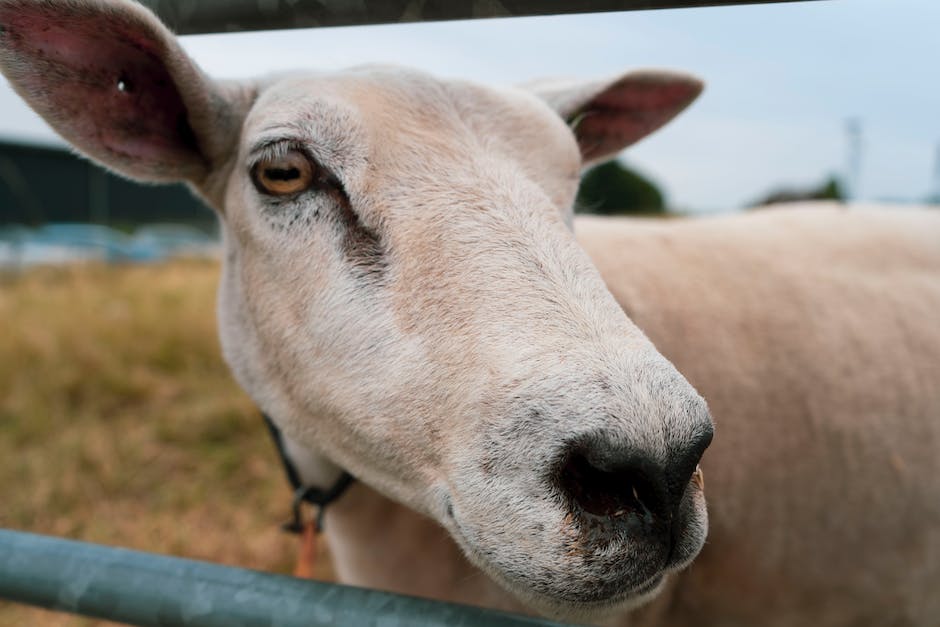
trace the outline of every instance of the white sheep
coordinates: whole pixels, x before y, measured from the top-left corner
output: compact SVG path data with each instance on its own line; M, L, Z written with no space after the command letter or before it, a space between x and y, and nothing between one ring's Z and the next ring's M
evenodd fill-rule
M211 81L187 58L174 38L145 8L125 0L0 0L0 66L17 91L80 151L120 173L146 181L184 180L219 213L226 250L219 305L223 351L237 379L282 429L307 481L326 486L345 468L359 480L327 513L327 530L338 574L346 582L445 599L612 624L722 625L928 625L940 617L940 213L855 211L822 207L704 220L573 219L570 209L584 163L606 159L671 119L696 97L702 85L687 75L636 71L608 81L495 89L397 68L367 67L336 73L299 73L240 83ZM699 459L712 438L711 416L697 390L707 398L718 429L715 444L701 462L709 483L711 531L699 558L708 527Z

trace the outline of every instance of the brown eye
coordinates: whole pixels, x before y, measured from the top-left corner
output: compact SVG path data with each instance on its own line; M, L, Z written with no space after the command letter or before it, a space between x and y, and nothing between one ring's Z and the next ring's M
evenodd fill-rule
M280 157L261 160L255 167L252 172L255 184L261 192L273 195L288 195L301 192L309 188L314 183L314 168L305 155L296 151L291 151Z

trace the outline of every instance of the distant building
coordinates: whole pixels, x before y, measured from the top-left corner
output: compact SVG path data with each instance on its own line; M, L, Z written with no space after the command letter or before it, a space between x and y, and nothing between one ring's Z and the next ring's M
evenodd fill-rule
M105 224L127 230L144 223L167 222L188 224L208 230L215 228L215 219L211 211L182 185L143 185L115 176L64 148L26 144L0 140L0 226L14 224L34 226L47 223L74 222Z

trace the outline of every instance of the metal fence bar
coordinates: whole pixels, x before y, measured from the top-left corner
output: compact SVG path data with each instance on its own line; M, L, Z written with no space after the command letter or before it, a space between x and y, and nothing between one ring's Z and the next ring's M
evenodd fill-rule
M531 627L554 624L537 619L376 591L298 579L208 563L7 530L0 530L0 599L144 626L255 627L309 627L346 625L421 626L460 626Z
M182 34L213 32L356 25L401 22L434 21L462 19L658 9L805 1L814 0L140 0L158 14L176 32Z

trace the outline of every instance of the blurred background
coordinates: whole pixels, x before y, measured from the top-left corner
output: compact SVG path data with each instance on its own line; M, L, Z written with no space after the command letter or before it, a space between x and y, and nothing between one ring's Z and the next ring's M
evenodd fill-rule
M256 409L231 380L220 358L214 315L218 249L214 215L180 186L139 186L108 174L70 152L0 78L0 422L0 525L283 572L290 571L296 540L278 531L289 510L289 491ZM704 97L669 126L626 152L620 160L587 172L578 210L603 213L706 214L747 210L770 203L810 198L902 204L940 204L940 36L940 4L934 0L833 0L810 3L193 36L183 37L183 45L210 75L232 78L297 68L335 69L374 61L419 67L436 74L506 85L544 76L604 76L643 66L687 70L707 80ZM89 621L0 604L0 625L85 624Z
M505 19L188 36L182 38L185 49L213 76L235 78L301 68L336 69L377 61L418 67L438 75L506 85L546 76L602 77L638 67L671 67L700 75L709 85L703 97L671 125L629 150L618 162L590 173L578 206L581 211L698 214L735 211L772 202L809 198L916 203L940 203L940 87L934 65L940 57L940 4L930 0L832 0L817 2ZM0 264L24 263L69 253L52 245L70 239L98 241L97 256L143 260L160 258L165 248L196 248L214 233L214 217L182 188L142 188L120 180L71 155L54 133L3 82L0 92ZM87 223L109 226L119 232L74 228L32 233L10 227L36 227L52 223ZM137 234L140 225L164 224Z

